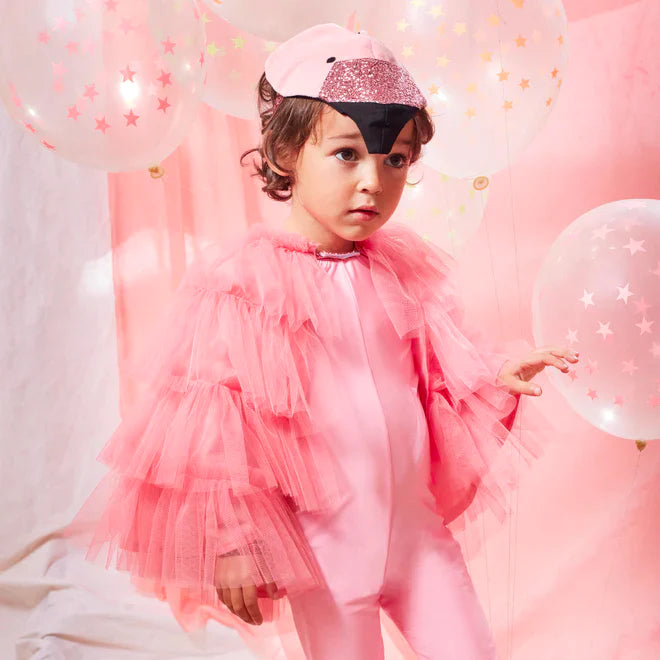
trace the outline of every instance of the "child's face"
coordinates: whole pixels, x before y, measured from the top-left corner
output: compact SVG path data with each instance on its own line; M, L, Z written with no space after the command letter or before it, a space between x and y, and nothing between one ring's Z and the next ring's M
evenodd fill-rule
M292 210L286 225L322 243L326 249L339 252L350 249L353 240L363 240L388 221L395 210L402 194L408 171L414 128L413 120L408 121L398 136L389 154L370 154L355 122L328 105L323 111L317 127L318 143L312 133L297 156L292 193ZM364 205L376 206L378 214L367 220L360 219L352 210Z

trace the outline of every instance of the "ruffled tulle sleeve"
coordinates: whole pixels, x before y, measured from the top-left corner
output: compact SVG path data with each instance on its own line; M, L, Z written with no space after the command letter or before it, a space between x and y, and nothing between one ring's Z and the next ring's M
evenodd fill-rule
M226 553L244 555L255 585L275 582L281 593L292 595L322 583L322 576L292 511L331 509L345 497L340 471L324 444L322 420L310 420L306 377L308 355L323 359L313 326L332 321L310 304L317 282L280 261L289 255L264 242L229 260L215 247L207 248L201 261L191 268L176 291L171 305L156 327L131 371L144 385L144 394L125 416L97 457L111 469L82 507L67 531L87 548L86 558L94 560L104 546L108 546L106 568L116 558L116 568L127 571L140 590L167 601L184 629L199 627L207 617L236 619L219 600L215 587L215 558ZM296 304L283 292L297 286ZM281 282L283 272L296 282Z
M420 375L431 446L431 481L429 485L435 499L437 511L454 530L463 529L467 522L488 511L501 523L509 511L507 499L518 484L521 464L529 465L542 455L541 432L543 415L523 416L519 413L523 403L520 395L511 393L496 376L504 362L517 356L528 344L523 341L509 344L510 348L516 347L516 353L498 350L488 336L467 324L464 307L453 279L456 265L452 257L437 246L424 240L409 227L391 222L387 232L373 242L374 279L399 334L412 338ZM397 272L399 290L393 290L391 272Z

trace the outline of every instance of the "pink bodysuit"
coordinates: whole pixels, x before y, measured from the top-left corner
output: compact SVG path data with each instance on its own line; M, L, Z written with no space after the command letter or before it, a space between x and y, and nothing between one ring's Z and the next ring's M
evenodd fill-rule
M427 485L429 478L429 436L424 412L418 393L418 377L413 364L410 341L399 338L374 289L366 256L354 253L318 260L341 294L341 338L323 338L335 372L336 388L330 392L312 388L312 405L321 412L326 406L344 411L332 427L332 447L350 481L351 498L332 516L300 511L297 515L328 583L329 590L314 590L290 600L296 625L307 656L315 660L376 660L383 657L379 607L383 607L420 658L439 660L484 660L496 657L488 625L466 569L460 547L433 508L433 500Z

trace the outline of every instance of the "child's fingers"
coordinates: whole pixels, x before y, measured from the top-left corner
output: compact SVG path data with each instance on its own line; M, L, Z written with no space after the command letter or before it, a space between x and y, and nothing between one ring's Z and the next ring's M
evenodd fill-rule
M231 596L232 612L248 623L253 624L254 622L244 600L243 587L230 588Z
M247 613L251 620L245 619L248 623L252 623L256 625L259 625L264 621L258 605L257 592L257 588L254 584L249 585L242 587L243 596L243 600Z
M277 585L273 582L269 582L269 583L264 584L267 595L272 599L276 599L280 597L279 596L277 589Z

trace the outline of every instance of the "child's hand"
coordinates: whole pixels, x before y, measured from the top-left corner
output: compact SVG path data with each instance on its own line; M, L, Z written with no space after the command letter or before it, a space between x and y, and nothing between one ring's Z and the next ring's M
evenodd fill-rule
M532 350L529 354L519 361L507 361L502 367L498 375L499 380L509 387L512 393L540 396L542 392L541 388L534 382L528 382L547 366L554 366L565 373L570 369L563 358L573 363L577 362L579 353L574 352L568 347L549 346Z
M249 570L251 559L242 555L231 553L216 557L215 570L215 586L219 597L231 612L250 624L259 625L264 621L258 605L258 595L264 595L264 590L268 597L275 599L279 598L276 584L272 582L257 586L252 579Z

